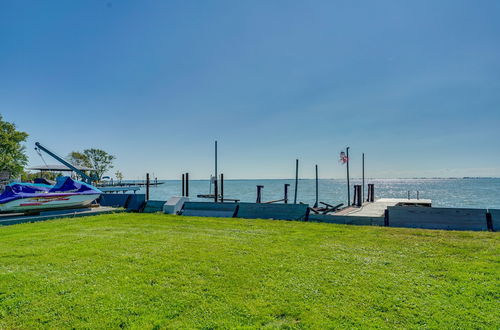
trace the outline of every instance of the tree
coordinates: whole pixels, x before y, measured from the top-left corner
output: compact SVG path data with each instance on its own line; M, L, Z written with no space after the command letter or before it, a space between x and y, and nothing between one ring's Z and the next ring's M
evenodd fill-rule
M88 159L92 168L94 169L94 173L100 181L105 172L113 168L113 161L115 158L115 156L109 154L103 150L91 148L92 149L86 149L82 152Z
M117 170L115 173L116 178L121 184L121 182L123 179L123 175L121 171Z
M72 164L76 166L89 167L93 166L92 165L88 156L83 153L77 151L73 151L67 156L67 160Z
M11 177L16 177L23 173L24 166L28 163L28 159L25 153L25 147L21 144L25 142L28 135L27 133L16 130L16 126L12 123L4 121L2 116L0 113L0 171L5 171L9 173Z

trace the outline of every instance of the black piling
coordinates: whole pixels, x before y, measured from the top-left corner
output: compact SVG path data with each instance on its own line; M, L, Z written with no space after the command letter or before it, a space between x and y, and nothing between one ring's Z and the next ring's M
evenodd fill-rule
M262 188L265 186L261 185L257 185L257 194L256 203L261 203L262 199Z
M350 163L349 154L349 148L351 147L346 147L346 155L347 159L346 163L347 181L347 193L348 197L347 202L348 206L350 203L350 183L349 166L349 161Z
M297 202L297 197L298 181L298 171L299 161L300 160L296 159L296 171L295 182L294 199L294 204L298 203Z
M185 177L185 196L188 197L189 195L189 173L186 172Z
M218 179L217 166L218 161L217 156L218 158L217 151L218 153L217 143L217 139L215 142L215 164L214 168L215 172L214 179L214 202L217 203L218 201Z
M361 185L354 185L354 196L353 205L357 207L361 207L362 205L362 198L361 196L362 192Z
M365 201L370 202L374 202L374 184L368 184L368 187L367 200Z
M315 203L313 207L316 208L318 207L319 192L318 181L318 165L315 165L315 189L316 194Z
M185 194L185 174L182 174L182 195L184 198Z
M362 153L362 193L361 200L364 201L365 191L365 155L366 154Z
M287 204L288 202L288 189L290 185L291 184L284 184L284 203Z
M493 222L492 216L490 212L487 212L486 215L486 220L488 231L492 232L494 231Z
M150 186L150 177L148 172L146 175L146 200L149 200L150 192L149 194Z
M220 175L220 200L222 204L224 201L224 176L222 172Z
M216 178L214 181L214 202L217 203L218 201L218 193L219 195L218 188L218 181Z

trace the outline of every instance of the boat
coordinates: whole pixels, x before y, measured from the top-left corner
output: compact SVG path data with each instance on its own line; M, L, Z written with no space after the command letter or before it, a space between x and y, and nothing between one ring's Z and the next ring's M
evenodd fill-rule
M65 176L63 177L58 177L56 183L52 185L37 183L11 183L6 186L4 191L0 196L0 213L23 212L37 212L43 210L63 209L84 207L89 205L99 197L102 193L100 190L89 184L71 179L70 177Z

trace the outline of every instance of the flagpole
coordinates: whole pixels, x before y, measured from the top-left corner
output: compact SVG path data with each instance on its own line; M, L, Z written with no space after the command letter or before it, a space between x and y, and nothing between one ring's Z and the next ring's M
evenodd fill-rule
M347 193L348 197L347 201L347 205L351 205L350 202L350 186L349 169L349 148L351 147L346 147L347 167L346 166L347 172Z

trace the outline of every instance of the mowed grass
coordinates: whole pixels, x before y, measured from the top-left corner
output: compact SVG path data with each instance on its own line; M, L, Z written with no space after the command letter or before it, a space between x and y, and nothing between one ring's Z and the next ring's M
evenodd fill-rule
M156 214L114 214L82 218L56 220L39 223L0 227L0 328L181 328L288 327L292 328L365 327L498 328L500 324L499 285L500 266L499 233L436 231L338 225L281 221L179 217Z

